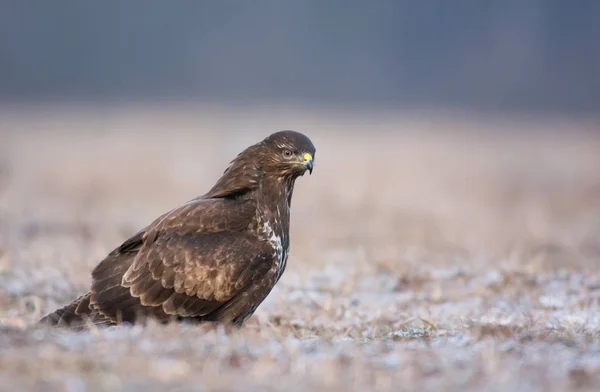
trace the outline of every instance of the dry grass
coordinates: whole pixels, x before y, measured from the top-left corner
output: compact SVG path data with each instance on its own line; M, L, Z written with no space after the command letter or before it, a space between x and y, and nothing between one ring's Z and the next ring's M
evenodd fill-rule
M121 108L5 108L0 111L0 359L0 389L7 390L245 390L476 390L519 391L598 390L600 386L600 137L591 124L554 121L492 121L456 117L398 116L380 113L348 113L259 108L247 109L140 106ZM288 269L279 285L244 328L234 333L210 326L169 325L95 330L78 334L35 327L35 320L87 289L90 269L114 246L162 212L207 190L229 161L241 149L271 132L288 126L309 134L317 147L315 174L298 181L292 211L292 248Z

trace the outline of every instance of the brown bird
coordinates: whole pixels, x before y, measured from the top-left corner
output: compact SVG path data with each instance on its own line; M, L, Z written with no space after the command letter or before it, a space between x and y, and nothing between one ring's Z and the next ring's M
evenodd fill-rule
M281 131L246 149L233 160L222 176L208 193L164 214L112 251L92 271L91 291L45 317L39 323L82 328L88 325L111 325L123 322L134 323L150 317L166 323L171 320L211 321L239 325L249 318L274 287L284 271L289 253L290 206L295 180L307 171L312 173L315 149L310 139L300 133L292 131Z

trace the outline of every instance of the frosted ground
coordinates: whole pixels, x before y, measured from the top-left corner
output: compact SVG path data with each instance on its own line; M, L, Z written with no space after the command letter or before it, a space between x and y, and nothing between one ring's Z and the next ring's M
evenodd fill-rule
M190 105L120 107L3 107L0 116L0 390L116 390L280 390L551 391L600 389L600 135L596 124L555 119L513 120L426 113L404 114L253 108L196 108ZM274 291L242 330L230 332L212 326L158 325L113 328L77 333L35 327L38 318L87 290L91 268L110 250L161 213L208 190L230 160L244 147L281 128L294 128L309 135L317 148L315 172L298 180L292 207L292 249L287 271Z

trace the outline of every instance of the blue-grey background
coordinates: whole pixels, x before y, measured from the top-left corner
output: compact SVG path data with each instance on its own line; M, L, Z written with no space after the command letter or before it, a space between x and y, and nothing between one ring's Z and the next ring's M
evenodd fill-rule
M0 99L4 101L89 101L189 99L212 103L245 102L410 107L441 107L477 110L598 114L600 107L600 1L520 0L311 1L44 1L0 1Z

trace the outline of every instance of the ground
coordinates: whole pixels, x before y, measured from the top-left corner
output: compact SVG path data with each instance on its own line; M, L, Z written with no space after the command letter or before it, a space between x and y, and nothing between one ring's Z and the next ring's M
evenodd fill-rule
M46 391L157 390L306 390L525 391L600 390L600 136L597 124L581 120L487 117L445 112L400 113L364 110L215 107L170 104L116 105L5 106L0 111L0 389ZM91 269L108 251L163 212L207 191L238 151L281 128L293 128L309 135L317 147L315 172L298 180L292 206L291 254L286 272L274 291L239 332L211 326L155 325L98 329L77 333L35 326L37 319L88 290Z

